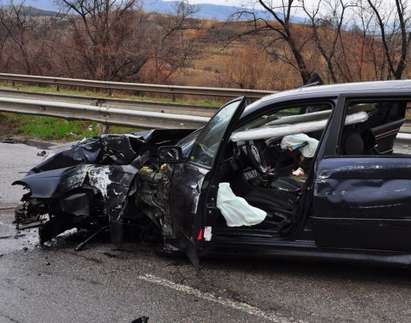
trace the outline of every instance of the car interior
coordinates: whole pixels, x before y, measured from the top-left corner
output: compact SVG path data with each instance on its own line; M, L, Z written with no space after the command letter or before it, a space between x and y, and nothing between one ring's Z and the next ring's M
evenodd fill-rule
M221 214L217 218L217 227L224 229L224 233L242 231L270 235L288 232L295 220L298 205L304 190L304 186L309 176L314 155L306 157L301 152L310 146L314 154L331 113L331 104L315 105L306 105L286 107L274 113L259 115L237 129L233 132L220 173L219 182L229 183L232 190L235 195L246 200L252 206L265 211L267 215L263 222L253 226L227 227L226 221L224 217L224 210L220 210Z
M363 123L349 125L345 127L342 136L339 155L391 155L396 153L395 144L397 135L405 122L405 116L407 108L407 101L381 101L379 102L353 102L348 108L347 113L348 115L355 112L362 111L368 113L368 120Z
M305 184L309 178L316 150L331 113L331 104L309 105L284 108L277 112L258 116L233 132L220 173L219 182L229 184L235 196L246 200L251 206L265 211L267 215L261 223L251 226L227 226L227 217L223 206L217 207L221 214L217 217L217 228L223 232L236 234L240 232L272 236L286 235L298 220L298 210L305 188ZM404 123L407 103L403 102L355 102L348 107L338 155L385 155L394 153L394 142L399 130ZM311 153L306 153L307 147Z

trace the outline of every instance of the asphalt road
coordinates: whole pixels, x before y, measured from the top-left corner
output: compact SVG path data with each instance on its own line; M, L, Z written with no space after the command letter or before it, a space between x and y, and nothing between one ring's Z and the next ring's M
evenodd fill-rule
M16 202L20 192L10 190L9 182L23 175L18 173L37 163L42 157L36 156L39 149L26 146L0 144L0 322L131 322L140 316L148 316L152 322L411 322L411 272L407 270L337 264L279 260L225 259L207 259L203 261L201 270L197 271L183 258L166 258L158 256L151 245L125 245L119 248L104 241L92 244L85 250L78 253L73 250L77 242L72 239L62 239L52 246L42 249L37 246L36 231L20 233L16 232L12 224L12 211L6 208Z

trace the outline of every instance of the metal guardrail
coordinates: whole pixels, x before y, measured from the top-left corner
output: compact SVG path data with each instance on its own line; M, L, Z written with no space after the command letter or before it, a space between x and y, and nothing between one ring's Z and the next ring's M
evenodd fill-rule
M404 142L411 143L411 134L409 133L401 132L403 133L398 133L397 137L395 138L398 140L402 142Z
M130 126L144 128L171 129L195 129L199 128L209 121L210 117L186 114L136 110L137 107L127 109L116 107L98 106L68 102L61 102L49 100L29 99L24 99L0 97L0 111L18 113L59 117L67 119L86 120L94 121L106 124L113 124ZM411 144L411 135L408 121L396 138L403 143Z
M105 124L114 124L131 126L143 128L149 128L168 129L166 128L196 129L204 125L215 112L213 108L200 106L184 105L145 101L139 101L119 99L73 95L66 95L51 93L40 93L0 88L0 111L37 115L52 116L68 119L87 120L99 122ZM411 121L407 121L405 125L401 130L397 137L398 140L411 144ZM0 74L0 78L5 75L11 74Z
M135 111L147 111L178 114L211 117L215 112L217 108L195 105L181 104L147 101L143 101L101 97L95 97L80 95L70 95L51 93L41 93L5 88L0 88L0 97L7 98L12 98L44 101L57 102L63 102L88 105L101 107L129 109Z
M115 90L139 92L150 93L155 93L177 95L185 95L217 97L229 97L248 96L246 97L257 99L267 95L275 93L275 91L269 91L245 89L225 88L207 87L187 86L165 85L138 83L133 83L91 80L83 79L76 79L44 76L26 75L18 74L0 73L0 80L12 82L18 82L35 84L54 85L58 87L63 86L80 87L105 89L109 91Z
M94 106L82 104L36 100L9 98L0 97L0 111L39 115L52 116L68 119L89 120L109 124L125 125L144 128L159 128L157 129L172 128L196 129L208 122L209 117L156 112L150 111L136 111L138 110Z

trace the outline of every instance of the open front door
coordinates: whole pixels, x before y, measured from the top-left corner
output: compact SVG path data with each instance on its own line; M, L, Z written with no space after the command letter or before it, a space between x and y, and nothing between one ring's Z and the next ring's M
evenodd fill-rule
M223 156L226 145L234 126L239 119L246 105L246 98L239 98L230 102L221 108L201 131L194 144L188 160L175 166L171 187L170 194L171 215L174 220L174 230L180 248L184 249L187 255L195 266L198 266L198 241L207 239L207 234L204 230L203 224L204 214L206 211L206 196L210 180L215 172L218 165L218 160Z

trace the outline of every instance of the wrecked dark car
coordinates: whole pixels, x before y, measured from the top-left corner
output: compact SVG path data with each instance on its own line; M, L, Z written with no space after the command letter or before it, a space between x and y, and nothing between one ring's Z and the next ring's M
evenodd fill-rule
M165 252L183 251L196 265L200 256L211 254L233 254L295 256L409 265L411 261L411 154L399 142L411 96L411 81L390 81L308 87L274 94L247 105L244 97L234 100L223 106L203 128L182 130L153 130L123 135L108 135L84 140L53 156L31 170L25 178L15 183L28 189L15 213L18 229L38 226L41 244L73 227L85 229L92 234L104 229L109 230L113 241L117 243L133 238L138 240L157 239Z

